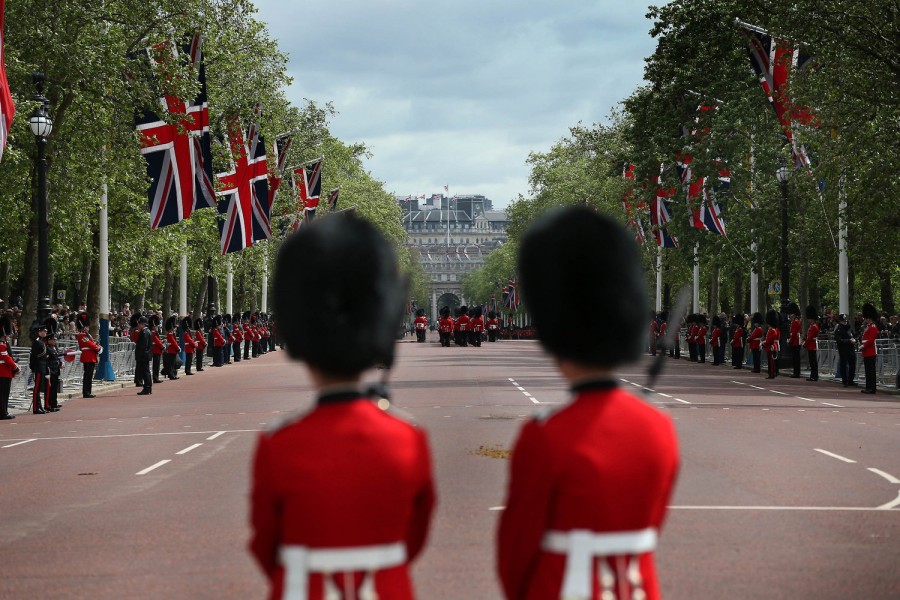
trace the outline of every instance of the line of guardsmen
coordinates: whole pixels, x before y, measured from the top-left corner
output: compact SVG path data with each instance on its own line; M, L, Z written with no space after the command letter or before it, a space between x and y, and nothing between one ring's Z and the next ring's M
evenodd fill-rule
M141 395L152 394L152 385L162 383L160 376L173 380L179 379L178 373L183 364L186 376L194 375L191 365L196 365L196 372L204 372L204 357L211 358L213 367L219 367L243 360L249 360L276 349L275 322L267 313L245 311L239 318L229 314L210 316L203 319L186 316L179 321L175 314L166 319L164 327L160 328L160 318L156 315L145 316L137 313L131 317L131 340L136 343L135 354L136 364L134 382L136 387L142 387ZM183 351L184 357L183 362L180 355Z
M712 316L710 331L707 318L704 314L689 314L684 318L685 336L690 362L706 363L707 345L711 350L713 367L724 364L724 353L727 343L732 347L731 365L735 369L744 369L745 348L750 350L750 364L753 373L761 373L761 355L764 350L767 356L767 380L778 376L777 361L781 353L780 316L776 310L768 310L765 316L756 311L745 324L745 316L735 314L729 324L727 316ZM813 305L806 306L805 315L808 322L807 332L803 336L800 306L790 302L787 310L789 321L788 343L792 369L791 378L801 378L801 352L806 349L810 373L807 381L815 382L819 380L817 349L819 313ZM856 357L855 352L857 341L848 323L848 316L842 313L837 317L838 323L834 331L839 357L838 373L845 387L855 386ZM875 364L877 353L875 343L878 333L875 323L878 318L877 309L871 303L865 303L862 310L866 325L858 345L866 367L866 385L863 393L874 394L876 389ZM650 334L650 353L655 356L660 348L668 326L668 312L651 313ZM669 349L669 357L680 358L680 341L677 337L674 347Z
M469 308L464 305L455 310L455 315L451 317L451 312L448 306L442 307L438 324L439 339L442 347L449 347L452 341L458 346L471 346L480 347L485 333L489 342L497 342L499 330L499 320L495 311L488 311L486 322L483 316L483 311L481 307L474 307L469 316Z

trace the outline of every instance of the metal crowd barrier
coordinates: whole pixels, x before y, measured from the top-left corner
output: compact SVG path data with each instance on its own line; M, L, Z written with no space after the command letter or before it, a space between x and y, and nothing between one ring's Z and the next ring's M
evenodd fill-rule
M19 374L12 379L10 399L10 405L15 408L26 409L30 407L34 380L33 374L30 370L29 365L30 348L20 347L12 347L11 354L20 369ZM134 353L134 344L128 338L110 337L109 356L114 374L116 380L133 380L135 366ZM77 392L81 389L83 374L83 367L79 357L77 356L70 362L63 359L60 374L63 388L62 393ZM74 340L58 339L57 346L59 353L63 354L66 350L77 351L79 346Z

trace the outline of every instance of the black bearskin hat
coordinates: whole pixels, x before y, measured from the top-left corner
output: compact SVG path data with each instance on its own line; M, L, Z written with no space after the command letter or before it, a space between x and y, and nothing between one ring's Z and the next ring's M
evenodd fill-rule
M351 214L317 219L288 238L281 247L277 259L274 280L274 310L279 316L279 331L291 356L331 375L354 375L374 365L392 366L397 328L401 322L406 303L406 281L399 273L396 255L391 245L371 223ZM320 314L323 318L310 318L310 314ZM317 257L313 263L307 260L309 256Z
M425 309L420 308L415 313L417 317L421 317L425 315Z
M245 311L242 315L242 321L247 322L249 322L250 316L250 311Z
M771 327L778 327L779 321L779 317L778 312L773 309L767 311L765 318L765 323Z
M761 313L759 312L755 312L752 316L751 320L753 324L756 324L761 325L763 322L763 317Z
M201 330L203 327L203 322L199 317L194 320L193 325L193 329L197 330Z
M497 316L495 311L491 310L492 311L488 311L487 315L489 319L495 319L496 317Z
M182 329L186 330L190 330L192 326L192 322L190 317L186 316L180 321L181 327Z
M477 306L472 309L472 315L474 318L478 318L482 316L483 312L481 306Z
M721 325L721 320L719 316L718 315L714 315L711 320L711 323L713 327L720 327Z
M707 318L705 314L699 314L701 315L697 315L697 321L699 324L706 325L708 322Z
M740 326L743 326L744 322L744 316L740 314L736 314L732 316L732 321L736 324Z
M865 319L870 319L874 321L878 320L879 316L876 307L870 303L865 303L862 307L862 314Z
M254 325L257 323L258 318L256 313L255 313L251 315L250 319L250 323Z
M141 317L142 316L140 313L136 312L131 315L129 322L130 326L133 329L137 327L138 321Z
M222 317L221 315L217 315L213 317L213 324L216 328L222 325Z
M467 315L468 313L468 307L464 305L459 307L459 314L462 315Z
M667 322L668 318L668 312L666 311L661 311L659 314L659 318L661 322Z
M444 306L440 311L440 313L441 317L446 318L450 316L450 309L448 306Z
M263 312L264 313L260 313L259 317L262 322L266 322L267 323L269 319L268 314Z
M80 311L76 316L76 320L75 322L77 330L81 331L89 325L89 314L85 311Z
M157 328L160 324L160 317L155 314L150 315L150 316L148 321L151 328Z
M795 302L791 302L788 306L786 311L788 315L795 315L798 317L802 314L799 305Z
M693 323L697 322L697 315L693 313L690 313L686 315L685 319L685 323Z
M59 323L55 317L50 316L45 319L44 324L48 332L48 336L53 333L54 337L58 332Z
M231 324L232 320L232 318L231 314L227 313L226 313L223 318L224 319L224 323L229 324Z
M608 217L584 207L569 207L554 210L539 218L527 231L521 242L518 259L522 294L543 346L552 354L584 365L610 367L636 359L641 355L646 337L644 331L647 309L647 290L637 248L633 238L620 224ZM572 335L568 322L571 318L570 301L576 297L591 297L592 309L604 319L587 319L578 335Z
M177 315L171 315L166 319L165 326L165 331L170 331L174 330L177 324Z
M806 307L805 315L807 319L811 319L816 320L819 318L817 310L815 306L811 305Z
M10 335L12 332L12 323L10 318L8 315L0 316L0 337Z

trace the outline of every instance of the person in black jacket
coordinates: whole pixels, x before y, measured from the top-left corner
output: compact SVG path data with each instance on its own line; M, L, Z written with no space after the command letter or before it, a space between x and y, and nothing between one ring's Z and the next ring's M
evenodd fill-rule
M147 326L148 320L146 317L140 317L137 324L138 332L135 349L136 373L140 374L141 381L143 382L143 389L137 395L150 395L152 392L152 387L153 379L150 372L151 352L151 333Z
M48 374L48 390L45 400L45 410L51 412L57 412L61 409L58 404L58 393L60 390L61 363L62 359L59 351L57 345L56 335L52 332L47 335L45 342L46 344L46 358Z
M856 341L854 333L850 325L846 314L842 313L838 315L838 324L834 331L834 338L837 344L839 356L839 369L844 387L857 385L854 380L855 376L856 362L856 355L855 351Z
M43 392L45 405L47 403L49 394L49 371L46 358L47 353L45 340L48 332L47 324L43 324L38 327L35 333L29 359L29 366L34 378L34 383L32 399L32 410L34 414L43 414L47 412L41 405L41 395Z

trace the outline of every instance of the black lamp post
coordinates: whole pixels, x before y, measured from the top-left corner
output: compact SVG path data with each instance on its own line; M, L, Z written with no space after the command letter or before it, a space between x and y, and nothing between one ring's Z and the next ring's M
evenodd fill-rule
M37 91L32 99L39 103L29 117L30 128L36 139L37 147L38 209L38 297L37 322L42 323L51 315L50 298L48 232L48 207L46 146L53 124L48 112L49 104L47 98L43 96L44 74L36 71L32 76Z
M781 214L781 313L785 312L789 303L790 277L788 246L788 181L790 177L790 171L785 165L781 165L776 172L776 177L779 183L782 195Z

